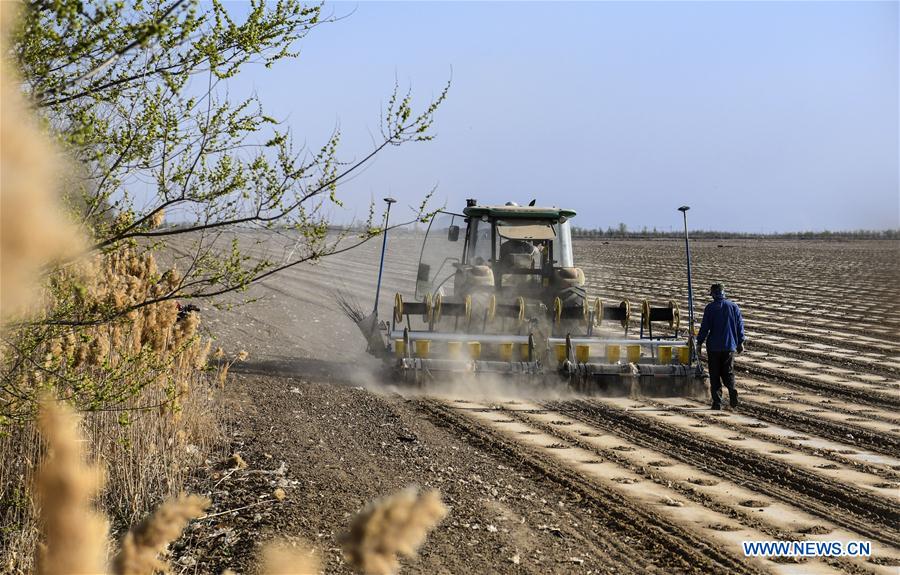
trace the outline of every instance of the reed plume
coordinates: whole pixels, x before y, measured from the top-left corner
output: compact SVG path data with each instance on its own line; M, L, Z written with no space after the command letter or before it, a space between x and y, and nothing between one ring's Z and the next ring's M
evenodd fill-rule
M398 555L414 557L430 531L446 516L447 511L436 489L421 493L417 488L411 487L389 497L371 503L355 517L347 533L341 537L340 542L349 561L353 567L369 575L389 575L397 572L399 565Z
M265 575L317 575L320 571L320 560L318 554L313 549L302 546L292 546L285 542L269 543L264 547L260 555L260 572Z
M64 213L58 193L65 166L58 151L36 121L20 88L19 78L9 58L11 52L6 41L21 5L13 2L1 2L0 7L0 139L5 145L0 146L0 193L2 208L0 214L0 320L9 320L30 310L38 298L37 281L45 267L52 262L78 254L85 244L80 233Z
M70 575L74 573L104 573L107 554L107 540L108 526L105 518L93 509L91 502L103 484L103 476L99 468L85 465L82 447L83 440L78 429L79 419L69 408L56 401L44 400L40 406L39 426L47 445L47 456L36 477L36 494L39 501L43 543L39 545L36 559L38 575Z
M165 551L169 543L178 538L191 519L201 516L210 503L208 499L195 495L183 495L175 499L165 502L149 517L128 532L122 542L121 549L113 561L113 575L152 575L159 571L168 572L168 564L158 556Z

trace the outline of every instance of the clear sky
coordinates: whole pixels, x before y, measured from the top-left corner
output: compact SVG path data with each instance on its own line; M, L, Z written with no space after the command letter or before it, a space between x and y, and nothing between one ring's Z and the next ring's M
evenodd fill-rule
M469 196L485 203L530 202L576 208L579 226L681 227L678 205L689 204L693 228L753 231L777 231L900 227L900 156L898 2L785 2L389 3L326 3L326 9L348 18L316 29L302 42L300 59L280 63L271 70L255 68L232 80L232 91L256 90L270 114L287 121L298 140L316 147L339 125L343 132L343 159L363 156L378 133L378 118L396 79L422 102L438 92L453 73L450 96L436 116L436 141L387 150L371 167L340 190L350 208L337 219L365 216L369 199L392 195L406 208L437 184L436 202L460 209Z

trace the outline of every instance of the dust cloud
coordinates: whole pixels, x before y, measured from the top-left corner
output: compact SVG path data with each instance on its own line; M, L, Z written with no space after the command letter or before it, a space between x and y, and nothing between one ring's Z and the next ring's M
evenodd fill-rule
M351 383L374 393L397 395L410 398L423 397L492 401L515 400L560 400L576 398L580 395L570 388L567 382L554 374L548 375L508 375L493 373L441 373L420 383L403 381L390 366L385 365L382 369L373 370L367 367L358 367L351 372Z

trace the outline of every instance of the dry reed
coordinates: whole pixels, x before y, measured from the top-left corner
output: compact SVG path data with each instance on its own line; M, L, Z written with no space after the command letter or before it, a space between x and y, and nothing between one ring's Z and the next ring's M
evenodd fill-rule
M160 273L153 255L129 246L97 257L55 275L55 285L69 287L55 292L37 289L49 263L78 254L86 241L66 216L57 194L65 172L63 160L32 115L9 61L6 40L13 3L1 2L0 13L0 140L16 145L0 145L0 328L40 303L44 314L60 309L126 312L121 321L52 332L31 349L34 368L11 374L15 393L0 395L0 405L18 421L0 432L0 551L7 559L2 569L27 572L33 565L18 550L32 548L39 534L35 570L40 575L106 572L108 524L91 503L99 494L102 505L128 524L144 513L160 495L179 491L190 456L206 452L214 425L206 366L212 344L197 335L200 317L192 312L179 321L177 304L172 299L127 312L130 306L176 291L181 277L175 269ZM341 542L353 566L369 574L388 574L398 570L398 555L413 557L429 532L448 513L436 491L407 490L368 506L355 520ZM197 496L185 496L165 504L126 535L112 566L116 574L150 574L168 567L159 556L188 522L204 510L209 502ZM83 427L89 441L81 439L79 420L69 408L56 401L43 401L38 426L47 443L47 456L34 481L40 516L35 519L31 500L18 487L31 479L31 464L41 453L28 412L38 389L50 389L87 406L114 404L118 410L89 413ZM276 544L263 549L262 571L273 574L319 573L319 559L311 550ZM100 493L105 481L98 467L85 465L83 443L91 446L91 456L109 462L109 489ZM222 350L216 350L217 380L222 386L231 364L248 359L244 350L228 363ZM153 227L164 224L161 211L150 222ZM20 392L29 400L14 400Z
M321 568L318 554L314 549L301 545L293 546L286 542L279 542L266 545L260 555L260 572L265 575L314 575L319 573Z
M165 502L149 517L128 532L122 541L121 548L113 562L113 575L152 575L159 571L168 572L168 563L158 557L164 552L170 542L178 538L190 520L200 517L210 503L208 499L194 495L183 495L175 499Z
M191 313L178 322L177 304L170 300L129 312L122 320L83 328L9 327L14 319L50 316L57 310L80 312L125 311L128 306L171 292L180 282L177 269L160 274L153 256L130 247L94 257L61 270L51 264L78 254L88 242L68 217L58 193L72 170L46 135L20 90L7 41L18 2L0 2L0 202L0 333L17 347L0 347L4 376L0 405L0 571L53 574L104 573L107 556L107 527L103 516L92 509L91 501L100 494L100 504L125 525L144 515L159 497L180 491L185 470L210 448L217 425L206 366L211 345L198 337L199 316ZM69 408L51 401L41 404L39 427L47 445L48 458L35 476L32 462L44 457L33 415L39 391L49 389L89 410L112 404L117 410L88 412L82 426ZM140 544L178 534L151 526L129 538L125 546L136 551ZM182 507L162 506L160 515L173 523L195 512L198 502L188 498ZM105 491L99 470L82 462L89 445L91 458L108 462L109 477ZM22 485L35 485L36 505ZM163 225L162 211L151 222L153 226Z
M190 312L179 321L177 302L169 300L134 310L111 322L74 328L10 327L9 322L27 313L37 319L62 311L116 312L177 289L180 274L174 269L161 273L153 254L132 246L82 259L78 264L54 271L51 280L39 281L38 272L47 274L48 264L82 243L73 239L72 225L65 223L54 187L62 162L30 116L7 61L0 57L2 69L2 142L16 142L15 146L0 145L0 200L0 322L9 330L3 338L17 345L0 351L5 384L0 392L0 539L0 571L25 572L33 570L33 552L42 528L30 495L21 485L34 482L33 462L42 456L33 416L38 390L46 389L87 411L83 425L91 457L108 463L108 482L98 501L121 528L143 517L160 498L181 492L186 470L199 463L218 441L217 401L212 392L215 375L206 370L212 342L199 337L200 316ZM0 6L5 29L10 2Z
M32 116L28 104L19 89L20 83L13 65L7 60L11 53L7 45L7 38L19 7L18 3L0 1L0 128L0 180L0 309L0 321L17 317L37 302L37 280L47 263L75 255L83 246L82 238L73 224L65 215L58 197L58 190L63 172L63 162L58 152Z
M399 569L399 555L414 557L430 531L446 516L447 511L436 489L421 493L417 488L411 487L389 497L373 502L356 516L347 533L342 536L340 542L351 565L355 568L369 575L390 575Z
M47 443L48 455L38 473L35 486L40 506L43 543L38 547L36 572L40 575L68 575L76 573L104 573L107 554L107 538L108 526L104 518L93 509L91 502L104 482L99 468L85 466L77 418L70 409L54 401L44 401L40 414L40 430Z
M7 556L10 570L28 571L31 567L30 555L16 551L34 546L38 533L29 498L18 489L23 477L28 481L32 472L27 462L38 457L32 424L28 422L29 403L15 400L47 387L68 400L87 409L110 404L115 410L88 412L83 425L93 456L108 463L109 485L101 494L101 504L121 529L140 519L161 499L181 492L186 470L200 463L218 441L217 397L213 393L216 372L206 369L212 341L199 337L200 314L189 313L179 320L176 302L164 302L133 311L120 321L59 332L37 346L31 356L39 356L41 368L20 371L16 395L0 393L0 412L17 414L19 420L0 427L0 501L0 556ZM125 249L91 259L89 273L77 271L83 289L77 294L83 306L110 304L126 306L169 288L174 275L160 276L153 255Z

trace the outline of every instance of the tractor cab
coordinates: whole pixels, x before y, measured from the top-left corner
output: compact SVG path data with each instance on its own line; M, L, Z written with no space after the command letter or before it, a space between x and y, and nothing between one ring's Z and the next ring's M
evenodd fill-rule
M476 268L484 267L490 270L494 289L499 295L519 295L542 300L557 288L583 284L583 273L580 282L566 280L577 280L579 276L573 262L571 234L569 219L575 216L575 211L530 206L522 207L512 204L502 206L469 206L463 210L467 218L468 230L464 264L458 277L466 287L466 265L475 270L474 277L480 276Z
M574 266L570 222L575 213L571 210L509 204L501 206L481 206L470 200L462 215L440 212L431 223L422 249L417 280L417 297L424 297L430 292L457 298L482 293L492 293L500 303L520 297L549 306L560 295L569 306L584 306L584 274Z

